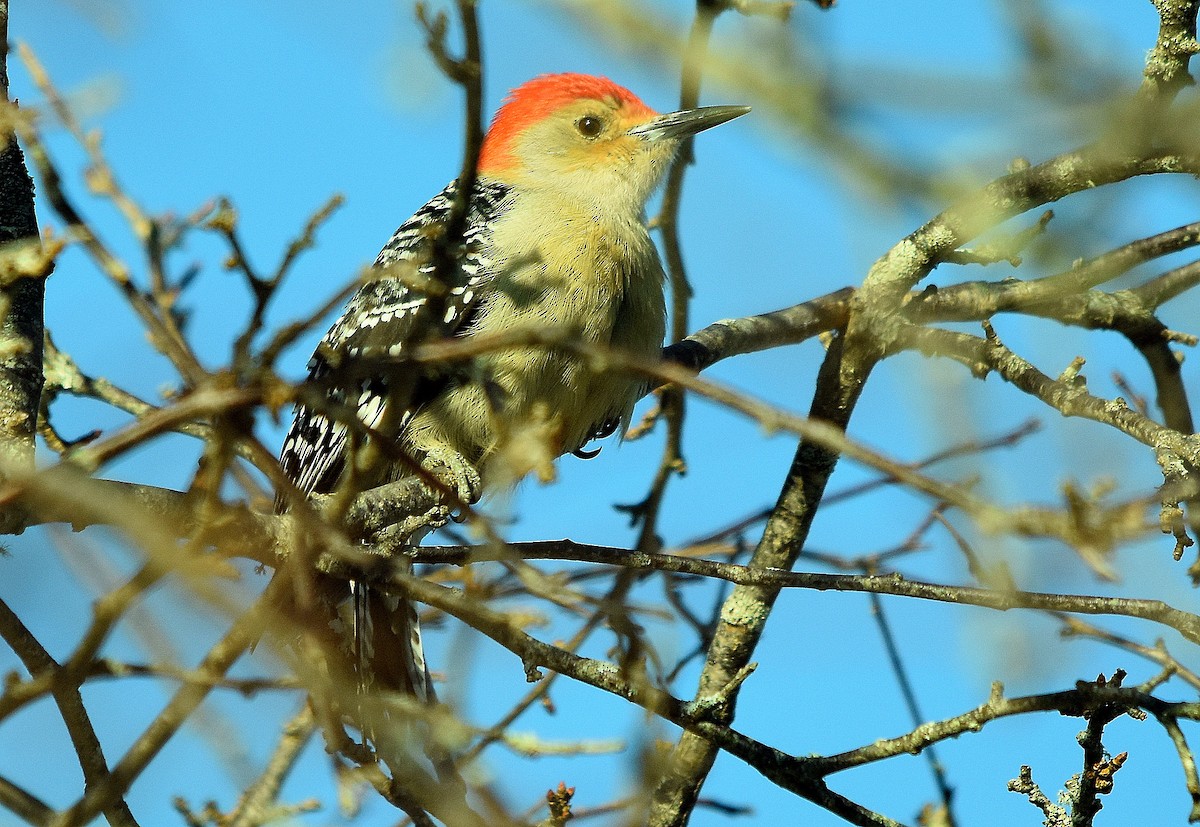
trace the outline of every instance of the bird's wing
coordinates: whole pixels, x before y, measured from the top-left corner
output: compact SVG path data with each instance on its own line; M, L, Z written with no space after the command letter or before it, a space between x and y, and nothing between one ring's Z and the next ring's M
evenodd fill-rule
M398 358L415 336L449 336L461 331L484 299L486 286L496 272L487 252L490 225L504 209L508 188L495 183L477 182L470 200L461 240L446 251L454 264L449 273L437 273L431 257L437 235L443 232L457 193L456 182L449 185L397 229L378 256L374 266L385 269L381 277L363 284L322 340L309 363L309 383L323 385L329 399L335 404L351 404L367 427L374 427L381 417L389 389L386 371L353 375L351 365ZM344 466L348 435L347 426L305 406L299 404L279 458L286 474L305 495L332 491ZM438 276L445 288L444 296L432 301L397 277L389 277L386 267L414 263L416 278ZM440 386L436 377L425 377L413 387L408 408L398 422L400 427ZM441 318L429 318L435 310Z

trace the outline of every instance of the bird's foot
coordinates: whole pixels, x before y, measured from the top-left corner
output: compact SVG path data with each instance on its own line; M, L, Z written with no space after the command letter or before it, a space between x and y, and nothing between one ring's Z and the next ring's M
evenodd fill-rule
M453 509L447 505L439 503L430 507L423 513L405 517L399 522L387 528L388 534L403 538L419 537L429 532L444 527L452 521Z
M452 491L461 503L470 505L478 501L481 493L481 478L477 469L460 453L448 447L441 446L430 449L426 454L423 465L436 479Z

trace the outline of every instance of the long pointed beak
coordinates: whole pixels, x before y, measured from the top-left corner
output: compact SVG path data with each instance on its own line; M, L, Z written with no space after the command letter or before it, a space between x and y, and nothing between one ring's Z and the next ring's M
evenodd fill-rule
M703 107L673 112L656 116L652 119L629 129L627 134L652 141L664 139L683 138L722 124L749 112L751 107L726 105Z

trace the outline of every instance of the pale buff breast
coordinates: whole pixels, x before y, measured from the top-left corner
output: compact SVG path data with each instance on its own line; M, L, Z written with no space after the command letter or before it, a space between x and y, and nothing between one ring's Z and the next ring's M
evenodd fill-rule
M563 330L586 346L617 347L649 360L658 355L666 326L662 268L643 224L608 227L583 211L550 228L529 209L507 214L496 226L493 248L516 251L506 259L495 262L500 272L488 286L489 297L472 324L470 333L488 334L520 329ZM520 442L520 451L530 455L514 460L519 467L501 475L517 477L532 469L544 472L546 462L583 444L596 426L615 417L626 421L644 383L641 377L622 372L593 370L589 362L565 351L523 346L487 353L476 360L471 381L438 399L414 419L406 435L414 449L445 441L476 464L486 464L507 442Z

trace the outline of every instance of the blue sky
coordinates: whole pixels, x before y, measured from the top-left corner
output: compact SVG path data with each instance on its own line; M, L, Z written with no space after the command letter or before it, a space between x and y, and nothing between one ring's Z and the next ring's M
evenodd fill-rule
M305 314L369 263L394 228L454 176L459 164L461 101L426 55L408 4L366 0L332 14L328 3L211 2L203 3L13 1L10 37L32 47L89 127L102 130L106 152L126 188L150 211L184 214L221 195L235 203L251 258L271 267L310 213L336 192L348 199L295 269L270 320L278 324ZM714 48L768 72L789 70L771 57L791 39L803 44L809 70L827 77L853 134L939 187L983 183L1017 155L1040 160L1079 141L1076 124L1105 118L1100 93L1108 77L1132 89L1157 26L1151 4L1129 0L1046 3L1047 12L1073 26L1067 45L1092 67L1050 95L1030 98L1014 23L998 2L847 0L828 13L801 4L788 26L727 15L719 22ZM768 102L716 80L705 87L704 103L753 103L754 113L701 137L682 208L685 253L696 292L694 325L783 307L861 280L871 262L945 202L902 193L879 193L824 146L808 141ZM889 361L871 378L851 435L902 459L915 459L967 437L996 435L1037 414L1048 427L1015 450L942 467L947 480L981 474L983 490L1011 502L1056 500L1062 480L1112 478L1126 495L1156 484L1153 458L1088 423L1063 422L994 378L979 384L955 368L908 355ZM864 595L795 592L781 598L740 703L737 727L782 749L799 753L843 750L910 729ZM984 701L990 681L1002 679L1011 693L1057 690L1122 665L1141 681L1155 670L1099 645L1060 642L1049 619L886 600L927 717L953 715ZM489 112L509 88L538 73L569 70L610 75L665 111L677 97L678 60L666 52L629 47L581 22L604 6L486 0L481 5ZM667 545L682 543L774 501L794 448L794 441L700 401L691 404L687 438L688 476L673 483L660 528ZM174 740L129 797L144 824L176 824L171 795L230 806L245 775L264 759L280 720L296 708L296 697L219 697L208 706L213 718ZM635 536L611 504L639 500L652 476L661 446L660 435L608 448L593 462L565 459L556 485L526 484L510 505L509 537L628 545ZM1048 791L1078 769L1078 720L1046 716L1006 721L939 747L967 824L1039 823L1037 812L1003 786L1025 762ZM103 537L37 531L14 540L0 566L0 592L55 655L65 655L87 621L91 593L77 572L128 571L132 562ZM153 357L124 302L76 250L69 250L48 284L47 324L82 367L151 398L174 381L167 364ZM1058 204L1051 233L1017 277L1041 275L1137 237L1195 219L1195 181L1139 181ZM1163 538L1121 552L1122 584L1098 584L1062 546L973 536L982 553L1004 558L1026 588L1155 596L1192 611L1197 603ZM1189 803L1171 746L1156 724L1123 719L1110 727L1109 747L1132 753L1100 820L1181 823ZM225 360L250 304L215 238L197 234L170 261L178 271L197 263L202 272L186 299L199 353L213 366ZM523 761L496 750L488 755L489 770L518 812L562 779L578 787L578 806L601 804L632 783L635 762L627 756ZM999 334L1053 375L1084 353L1094 393L1117 395L1109 375L1118 364L1144 392L1149 378L1120 341L1042 323L1001 317ZM50 706L42 703L0 726L0 769L57 805L68 804L70 749ZM824 510L815 525L810 547L848 555L898 543L922 519L923 500L889 491ZM532 710L516 727L547 739L672 737L624 703L563 682L555 693L558 715ZM474 646L474 671L450 681L471 721L487 726L526 686L516 658L449 625L432 637L435 666ZM711 376L796 412L807 410L822 349L812 342L719 364ZM923 760L908 758L831 779L832 787L905 822L935 795ZM759 779L738 760L721 757L705 794L756 810L743 824L841 823ZM127 680L87 687L85 701L123 713L95 721L112 761L156 712L166 688ZM112 206L87 196L81 183L82 155L60 128L43 126L71 191L111 245L137 263L136 246ZM112 476L179 487L193 473L195 448L181 436L137 452L108 469ZM193 663L217 634L209 611L177 590L163 589L148 604L173 619L159 630ZM315 747L288 788L289 798L321 797L327 806L305 823L336 824L325 757ZM967 571L946 535L933 533L931 549L903 568L913 577L967 583ZM55 420L67 434L126 421L97 403L65 401ZM645 2L651 13L686 31L691 3ZM1166 322L1187 331L1199 308L1189 297L1168 306ZM112 643L114 656L145 660L135 630L124 629ZM320 330L289 352L284 369L298 378ZM1004 277L1007 271L942 268L933 281ZM12 66L14 94L27 104L39 101L23 69ZM666 652L684 652L691 642L678 632L652 627ZM844 463L832 481L835 491L873 475ZM1108 626L1152 641L1162 630L1115 622ZM56 763L44 765L29 741L51 743ZM636 597L661 606L661 589L652 583ZM725 824L725 817L701 810L693 825ZM284 426L263 421L263 434L277 446ZM1196 660L1175 635L1166 635L1175 652ZM677 684L685 696L694 687L694 669ZM1190 388L1198 382L1194 359L1184 364ZM590 654L602 657L611 640L599 637ZM710 606L711 596L696 589L694 607ZM0 671L15 668L10 653L0 651ZM371 823L391 823L381 807Z

